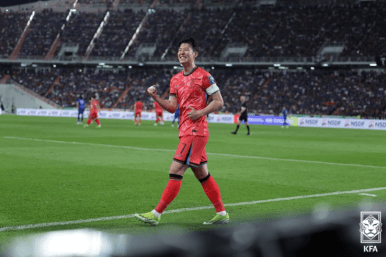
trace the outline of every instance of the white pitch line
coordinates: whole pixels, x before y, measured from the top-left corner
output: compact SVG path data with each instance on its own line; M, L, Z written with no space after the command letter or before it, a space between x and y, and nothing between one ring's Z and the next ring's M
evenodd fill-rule
M382 166L363 165L359 164L340 163L324 162L318 161L302 160L290 159L286 159L267 157L254 156L236 155L232 154L210 153L206 153L209 155L213 155L230 157L241 158L257 159L266 160L278 161L295 162L310 163L330 165L348 166L366 168L373 168L386 169L386 167ZM145 148L126 146L113 145L103 144L88 143L76 142L60 141L54 140L36 139L28 138L14 137L6 136L3 138L11 139L28 140L32 141L47 142L67 144L87 145L98 146L109 147L129 149L149 151L158 151L171 152L175 152L175 150L165 149Z
M5 231L11 231L24 230L28 229L37 228L57 226L70 225L88 223L93 222L113 220L130 218L134 217L134 214L127 215L115 216L96 218L90 219L83 219L71 221L67 221L46 223L34 224L15 226L6 227L0 228L0 232ZM223 204L227 207L239 206L244 205L251 205L265 203L283 201L288 201L309 198L314 198L321 197L338 195L347 194L351 194L374 191L386 190L386 187L380 187L382 188L358 189L360 190L342 191L334 192L318 194L297 196L290 197L261 200L246 202ZM213 209L213 206L202 206L200 207L184 208L166 211L162 214L174 213L178 213L182 212L193 211L209 209Z
M364 193L359 193L359 195L370 196L375 197L378 195Z

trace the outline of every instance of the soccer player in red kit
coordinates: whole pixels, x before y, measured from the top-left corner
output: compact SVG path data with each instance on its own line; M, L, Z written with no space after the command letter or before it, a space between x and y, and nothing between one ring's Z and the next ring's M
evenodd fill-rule
M170 84L170 95L168 100L161 99L157 94L156 88L152 86L148 88L147 93L167 111L174 114L179 104L180 110L179 143L171 165L169 171L169 180L158 204L151 212L140 214L135 214L136 218L145 223L156 225L159 223L161 215L167 207L174 199L177 195L180 189L184 172L190 167L196 177L200 182L206 195L212 203L217 213L214 218L203 224L224 224L229 222L229 216L224 207L218 185L208 171L207 164L207 155L205 150L205 146L209 138L208 124L206 120L206 115L217 110L223 106L223 100L218 87L212 76L202 68L195 66L195 59L198 54L196 41L191 37L186 37L179 42L179 49L177 55L179 61L183 67L183 71L172 77ZM212 100L208 105L207 96L211 96Z
M134 120L134 125L137 125L137 116L138 118L138 125L141 125L141 115L143 104L140 100L141 99L137 98L137 101L134 106L134 111L135 115Z
M163 116L163 110L161 106L155 101L153 105L153 106L155 110L156 116L156 120L154 126L157 126L157 124L159 121L161 125L164 125Z
M90 99L90 110L88 119L87 124L83 127L88 127L95 119L95 121L98 125L98 128L101 128L101 124L99 119L98 116L98 112L100 112L100 108L99 103L94 97L95 96L91 96Z

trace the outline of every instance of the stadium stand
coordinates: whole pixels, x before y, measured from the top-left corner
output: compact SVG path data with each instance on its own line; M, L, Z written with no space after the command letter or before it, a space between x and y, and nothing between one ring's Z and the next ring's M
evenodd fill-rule
M26 13L22 12L21 13L13 12L4 12L6 13L1 13L0 18L0 26L1 30L0 37L0 55L9 56L16 45L27 23L30 13Z
M231 71L224 69L208 70L215 78L222 92L224 102L224 106L221 111L225 113L237 113L239 109L239 97L243 95L248 97L249 107L249 112L257 114L272 114L279 115L283 106L287 106L292 114L325 115L355 116L359 115L364 118L386 118L386 87L385 72L366 70L368 71L333 71L327 70L302 72L298 71L279 72L255 70L235 69ZM168 69L130 69L116 73L108 72L101 72L97 74L90 72L82 72L72 69L59 69L50 73L14 72L13 79L40 94L44 95L57 76L61 76L59 82L47 97L63 107L70 107L75 105L76 98L80 95L86 97L92 93L98 93L103 108L111 108L126 88L130 87L128 93L121 101L116 104L115 108L130 109L139 96L147 109L151 109L152 103L145 94L146 88L150 85L156 84L161 95L167 89L173 73Z
M135 31L137 29L145 14L144 11L133 12L132 10L125 10L124 12L118 11L117 12L113 11L110 12L110 17L101 34L97 40L91 56L116 57L120 57L128 44L132 38Z
M178 40L188 34L197 35L197 41L200 42L199 49L200 60L205 60L205 58L210 58L211 53L215 46L215 42L219 40L222 30L228 22L231 17L233 13L233 10L228 8L220 9L206 9L204 8L200 10L192 10L189 20L186 21L178 32L177 32L175 37L176 39L173 43L172 48L168 51L167 56L169 58L175 58L177 51L177 46ZM214 23L217 26L214 29Z
M78 12L72 16L69 23L61 36L61 42L57 50L56 55L59 51L61 46L65 43L75 43L79 45L78 55L82 56L86 54L86 50L90 43L100 24L103 20L105 13L92 13Z
M66 13L60 12L55 12L46 10L42 12L35 15L28 33L20 51L19 55L24 56L44 56L46 55L54 40L60 30L60 28L64 23L66 17Z
M138 36L136 41L130 49L128 55L134 57L137 51L141 44L152 43L156 43L156 49L154 55L159 58L163 54L174 37L176 32L184 21L186 17L187 13L185 10L161 9L150 14L144 26ZM174 19L170 19L171 16Z
M88 59L92 62L80 66L54 69L50 72L31 67L25 68L12 67L12 79L65 107L74 105L74 99L81 94L85 96L92 92L98 92L104 108L131 108L135 97L142 96L147 85L158 83L160 92L167 94L169 79L176 70L162 64L163 60L176 63L177 41L187 34L194 35L199 43L199 64L213 74L222 90L225 103L222 112L236 113L240 95L246 95L249 99L251 113L280 114L282 106L287 106L293 114L354 116L385 118L385 70L369 70L369 62L355 68L346 66L356 61L370 60L372 65L381 57L386 56L386 43L383 34L385 21L386 1L379 1L362 3L357 1L306 1L300 0L278 1L274 4L261 5L253 1L219 1L215 0L187 1L162 0L152 9L146 9L157 1L145 0L120 0L116 9L99 9L101 5L109 5L111 1L79 0L79 6L87 5L88 11L81 9L72 14L64 30L60 32L68 13L45 10L36 13L21 49L18 59L22 64L24 60L44 58L56 35L60 34L60 45L56 50L54 60L60 61L57 56L64 43L74 43L80 46L75 56L82 58L108 10L110 15ZM5 59L12 52L30 15L31 11L15 12L4 12L0 17L2 32L0 36L0 53ZM258 66L261 58L271 58L279 61L283 58L298 58L296 65L301 66L312 60L312 65L324 66L323 62L332 63L336 60L342 60L343 68L309 70L309 65L299 72L294 65L289 71L269 70L267 65L260 67L250 67L250 62ZM244 54L223 56L223 51L232 44L246 46ZM226 69L219 67L216 61L240 61L240 68ZM326 44L341 44L342 48L339 52L325 54L321 51ZM117 61L108 70L94 65L109 60ZM145 44L155 45L154 53L148 54L140 51ZM138 67L138 62L153 61L162 66ZM130 70L127 60L135 63L137 68ZM151 102L144 98L145 106L151 106ZM119 59L128 47L124 60ZM59 76L58 85L52 85ZM123 100L117 101L121 95Z
M139 46L144 43L157 43L157 48L155 56L160 57L169 45L175 45L175 39L186 33L198 35L202 53L206 58L219 57L227 45L233 43L247 44L248 49L244 57L248 60L260 57L302 56L301 57L317 56L320 49L325 42L335 43L340 42L344 44L344 49L339 56L381 56L386 55L386 40L383 34L385 19L386 3L381 1L355 4L351 1L335 2L341 4L333 4L301 5L299 1L280 2L275 5L265 5L257 6L248 0L242 5L237 1L232 5L223 5L227 2L205 1L201 2L201 8L197 9L191 4L178 9L173 9L180 1L159 1L159 8L155 8L150 15L136 41L130 50L128 56L134 57ZM91 56L118 56L127 46L139 24L146 15L143 8L139 10L128 9L131 4L148 7L153 1L122 1L122 6L115 11L111 11L111 16L98 40L94 50ZM60 32L60 28L63 24L65 14L58 14L46 11L36 15L23 46L21 55L44 55L53 38ZM104 17L105 13L79 11L74 13L61 36L61 44L71 42L79 44L78 56L84 56L86 49ZM2 16L1 20L3 28L1 50L1 55L9 55L24 27L28 14L11 12ZM93 3L100 3L89 1L79 1L80 4ZM174 56L174 51L169 51L167 57ZM6 23L14 19L11 27ZM44 27L47 22L51 24L50 28ZM174 17L173 22L168 17Z

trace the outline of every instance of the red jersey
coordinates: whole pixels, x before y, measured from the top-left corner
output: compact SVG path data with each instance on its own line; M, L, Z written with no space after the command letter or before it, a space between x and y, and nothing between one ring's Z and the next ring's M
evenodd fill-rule
M159 102L154 102L155 112L163 112L163 111L162 107L157 103Z
M211 74L199 67L195 67L189 74L184 74L183 71L172 77L170 84L170 94L176 96L180 109L180 116L179 137L191 135L202 136L209 136L208 125L205 115L193 121L186 115L192 110L187 107L192 107L196 110L203 110L207 105L207 95L212 95L218 92L218 88Z
M99 102L97 100L93 100L95 101L91 102L91 110L90 111L94 110L97 111L97 107L99 106Z
M136 108L136 112L142 112L142 109L143 103L139 101L135 103Z

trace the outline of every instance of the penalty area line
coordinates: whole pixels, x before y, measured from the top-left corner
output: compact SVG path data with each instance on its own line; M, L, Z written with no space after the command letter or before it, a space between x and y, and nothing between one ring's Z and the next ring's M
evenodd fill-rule
M206 153L209 155L221 156L239 158L257 159L264 160L294 162L309 163L329 165L347 166L356 167L367 168L371 168L386 169L386 167L382 166L377 166L357 164L343 163L337 163L307 160L287 159L268 157L254 156L236 155L232 154L212 153ZM150 151L169 152L175 152L176 150L165 149L145 148L126 146L113 145L103 144L89 143L64 141L52 140L39 139L27 138L4 136L4 138L11 139L25 140L42 142L46 142L66 144L86 145L106 147L120 148L138 150Z
M12 226L4 227L0 228L0 232L7 231L14 231L38 228L58 226L71 225L103 221L116 220L120 219L133 218L135 214L131 214L127 215L115 216L96 218L90 219L82 219L78 220L57 222L45 223L33 224L16 226ZM259 204L272 202L296 200L310 198L315 198L322 197L339 195L348 194L352 194L375 191L386 190L386 187L379 188L375 188L363 189L347 191L341 191L326 193L307 195L279 198L270 199L236 203L224 204L227 208L228 207ZM182 208L173 210L166 211L162 214L175 213L212 209L215 207L211 206L201 206L203 207Z

